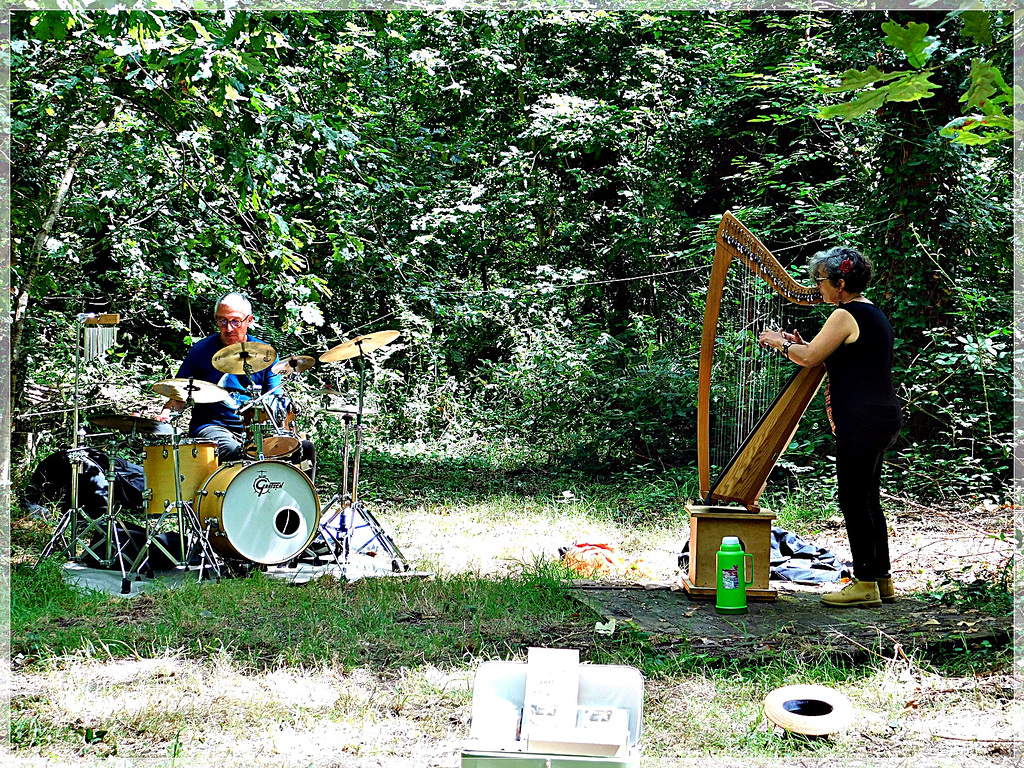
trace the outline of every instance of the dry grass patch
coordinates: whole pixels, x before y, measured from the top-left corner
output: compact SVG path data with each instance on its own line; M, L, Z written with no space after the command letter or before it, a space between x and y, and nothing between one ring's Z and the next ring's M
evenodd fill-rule
M258 674L245 673L224 653L203 664L173 654L161 658L118 661L84 658L53 663L49 669L21 674L12 696L12 718L22 725L14 731L18 755L73 761L119 755L140 758L177 757L187 761L212 756L260 762L283 759L286 764L320 764L332 754L363 756L408 756L430 743L430 752L451 756L466 736L472 684L469 672L447 672L431 666L382 677L361 669L348 674L328 667L316 670L280 669ZM34 730L36 743L18 743L19 736L30 736Z

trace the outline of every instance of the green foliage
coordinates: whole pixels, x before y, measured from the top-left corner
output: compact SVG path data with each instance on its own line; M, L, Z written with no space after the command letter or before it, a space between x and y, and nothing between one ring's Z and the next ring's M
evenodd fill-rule
M823 107L819 112L819 118L838 117L848 122L879 109L887 102L914 102L933 97L942 86L928 79L940 70L952 67L965 51L958 49L949 54L944 62L925 68L943 44L943 40L928 33L930 25L911 21L905 27L891 20L880 24L886 34L884 42L902 52L913 71L884 72L872 65L864 72L853 69L845 71L840 86L821 88L823 93L855 91L880 82L896 81L888 85L872 88L848 102ZM941 129L942 136L964 145L982 145L1010 139L1021 129L1015 118L1003 112L1003 105L1009 105L1012 111L1013 91L1005 82L995 61L991 57L991 49L986 48L986 58L971 59L969 83L959 101L964 104L963 113L979 109L983 114L971 114L949 120ZM980 45L991 46L993 21L1001 25L1003 20L986 11L951 12L949 18L962 17L961 35Z
M353 333L399 328L404 338L368 361L368 399L378 406L375 425L382 439L513 446L601 473L616 465L686 473L693 463L694 380L708 265L716 224L726 208L737 214L796 273L817 248L842 241L863 247L878 267L875 297L898 326L897 368L911 411L905 446L945 473L971 450L996 484L1008 477L1003 395L1009 360L999 352L1009 291L1010 151L1005 141L962 147L1012 129L1004 110L1008 15L988 12L890 16L884 53L876 14L516 12L254 12L232 9L224 13L155 10L109 13L30 11L12 16L12 284L30 296L17 356L31 381L67 394L73 343L67 319L78 311L117 311L123 319L116 364L89 368L90 403L109 381L119 411L155 406L147 385L173 374L186 347L209 332L210 301L229 286L252 294L263 335L282 353L318 354ZM816 120L824 72L846 70L839 90L854 94L863 117L844 124ZM86 149L65 204L34 265L30 256L72 155ZM357 377L351 363L310 370L303 386L340 388L354 399ZM918 355L933 328L959 341L954 377L936 362L937 343ZM800 467L817 465L828 435L801 431L791 459ZM68 419L55 415L19 425L19 430L66 434ZM961 21L971 48L956 52L948 29ZM937 134L948 123L958 141L952 145Z

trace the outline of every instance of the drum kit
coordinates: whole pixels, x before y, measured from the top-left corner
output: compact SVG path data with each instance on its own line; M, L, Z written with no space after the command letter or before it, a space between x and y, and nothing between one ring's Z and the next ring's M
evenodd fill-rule
M104 567L121 569L123 594L130 592L131 577L153 576L155 549L176 568L198 565L200 581L206 576L238 575L280 564L296 567L300 560L322 565L326 556L344 570L352 554L387 555L393 572L407 571L410 567L389 534L358 497L359 467L364 415L364 354L393 343L399 331L384 331L354 338L319 355L321 364L356 358L359 366L358 405L319 411L344 422L343 476L341 490L322 505L312 477L314 469L303 462L304 436L298 432L295 408L286 393L287 385L316 364L314 357L293 355L279 360L276 350L268 344L247 341L227 346L213 356L213 367L224 373L249 375L270 368L281 382L264 393L254 384L241 408L245 434L242 460L220 464L216 443L183 438L177 422L196 404L232 402L232 392L211 382L189 378L163 379L150 387L155 394L185 404L165 422L135 415L104 414L86 417L91 426L107 431L90 437L108 436L109 482L113 489L114 452L141 445L146 529L145 542L135 556L126 555L110 492L107 514L79 528L74 453L87 435L77 427L77 388L70 506L39 560L60 548L73 560L79 544ZM100 544L84 542L86 533L100 538ZM177 527L177 544L165 534Z

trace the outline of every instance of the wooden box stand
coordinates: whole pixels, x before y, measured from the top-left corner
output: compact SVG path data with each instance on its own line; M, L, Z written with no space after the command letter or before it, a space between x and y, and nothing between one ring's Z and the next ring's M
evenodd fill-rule
M777 598L777 591L769 586L771 542L771 529L775 514L765 508L753 513L740 507L688 505L686 509L690 517L689 568L682 576L683 585L690 597L697 599L716 599L717 570L716 555L725 536L738 536L745 553L752 555L754 567L753 584L746 589L748 600L768 601Z

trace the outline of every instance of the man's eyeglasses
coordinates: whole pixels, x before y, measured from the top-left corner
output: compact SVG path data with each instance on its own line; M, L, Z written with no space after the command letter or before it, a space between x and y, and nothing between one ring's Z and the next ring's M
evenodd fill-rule
M218 326L222 328L238 329L248 318L240 319L235 319L237 318L230 319L219 317L214 317L215 321Z

